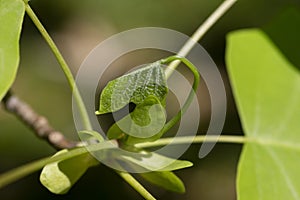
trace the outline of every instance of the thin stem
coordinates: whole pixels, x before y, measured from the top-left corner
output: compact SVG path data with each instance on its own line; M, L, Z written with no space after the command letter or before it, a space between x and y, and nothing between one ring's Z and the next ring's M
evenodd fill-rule
M180 50L177 55L181 56L182 57L186 57L191 50L197 43L205 34L216 22L223 15L230 9L237 0L225 0L206 20L195 32L192 36L184 45ZM175 60L169 65L165 72L166 76L166 78L169 78L173 72L177 67L180 63L180 61L179 60Z
M157 135L160 137L174 126L181 118L181 117L186 111L190 105L197 90L200 80L200 76L197 69L190 61L185 58L178 56L171 56L167 58L162 60L161 62L162 64L166 64L178 60L184 63L189 69L193 73L194 77L193 86L192 84L192 89L189 94L181 110L170 120L166 123L161 132L161 133Z
M9 184L14 182L34 172L39 170L48 164L62 160L68 159L77 156L87 153L101 150L111 148L117 148L112 141L107 141L88 146L88 148L84 147L80 147L61 154L57 156L53 157L47 157L24 165L11 170L3 174L0 174L0 188L2 188ZM168 138L162 138L154 142L138 143L140 144L135 145L140 148L147 148L167 145L171 143L175 145L177 144L192 143L213 142L234 143L238 143L255 142L243 136L228 135L224 135L218 136L206 135L208 136L196 136ZM128 173L123 172L121 177L130 184L133 188L137 189L136 187L141 184L136 185L132 180L128 180L130 176ZM138 188L139 192L145 190L145 189ZM120 172L116 171L118 174Z
M62 160L70 159L71 158L84 154L91 152L98 151L103 149L116 148L115 144L114 146L112 142L113 141L107 141L88 146L88 148L84 147L80 147L70 150L69 151L65 153L61 153L61 154L54 157L48 157L40 159L13 169L3 174L0 174L0 189L11 183L12 183L32 173L39 170L48 164Z
M163 146L171 144L173 145L189 143L197 143L210 142L227 143L231 143L242 144L248 142L250 142L250 139L246 138L245 136L225 135L216 136L212 135L200 135L196 136L190 136L170 138L162 138L154 142L148 142L136 144L136 147L141 148L148 148L152 147Z
M128 173L123 172L119 171L115 171L129 184L139 193L146 199L149 200L155 200L155 198L140 184L133 176Z
M85 130L92 130L92 127L84 104L79 91L77 87L74 79L69 67L63 57L59 50L50 36L44 27L41 23L36 15L29 5L25 0L25 8L26 12L33 22L49 46L55 56L61 67L73 92L75 100L78 106L82 119L84 126Z
M83 121L84 127L87 130L92 130L92 128L87 112L81 96L69 67L68 66L62 55L52 39L35 14L31 8L28 4L25 6L26 12L32 20L43 37L48 44L58 61L67 79L72 90L77 104ZM147 199L156 199L146 190L128 173L122 172L121 177L131 185L135 189L142 195ZM24 173L24 169L26 173L30 172L38 167L44 164L45 160L39 162L35 165L31 165L26 168L22 168L14 172L14 171L3 178L4 181L8 181L20 179L22 175L26 174ZM1 188L1 181L0 186Z
M0 188L2 188L8 185L9 184L14 182L34 172L39 170L46 165L51 163L70 158L83 154L88 152L86 148L82 147L75 149L61 155L53 157L48 157L29 163L16 168L9 171L3 174L0 174Z
M24 165L11 170L5 173L0 175L0 188L2 188L9 184L26 176L34 172L39 170L48 164L62 160L68 159L77 156L87 153L104 149L111 148L115 148L115 147L111 141L106 141L101 143L93 145L88 146L88 150L86 147L80 147L54 157L47 157ZM215 142L226 143L236 143L240 144L242 143L251 142L251 140L243 136L227 135L216 136L208 135L204 136L200 136L196 136L168 138L162 138L154 142L138 143L140 144L135 145L140 148L148 148L152 147L168 145L172 142L173 145L179 144L190 143ZM129 180L130 175L123 172L121 177L126 181L133 187L137 190L138 185L130 183L130 182L134 180ZM139 192L145 190L145 189L138 188ZM117 171L118 175L120 173Z

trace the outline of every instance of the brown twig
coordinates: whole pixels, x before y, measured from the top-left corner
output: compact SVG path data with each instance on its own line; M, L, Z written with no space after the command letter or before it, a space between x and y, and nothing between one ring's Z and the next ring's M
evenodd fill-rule
M68 148L72 148L77 146L78 142L68 140L61 132L57 131L49 124L48 120L44 116L40 115L33 110L33 108L26 103L10 92L8 92L4 98L2 102L6 110L18 117L22 122L28 126L35 132L36 136L47 141L53 147L58 150Z

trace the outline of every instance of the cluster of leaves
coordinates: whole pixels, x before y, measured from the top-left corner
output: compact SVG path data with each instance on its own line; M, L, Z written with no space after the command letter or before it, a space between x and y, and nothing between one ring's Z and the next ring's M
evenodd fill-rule
M143 162L138 158L134 158L123 155L123 161L131 162L132 166L138 166L150 172L141 174L142 177L150 182L169 190L182 193L186 190L181 180L171 171L192 166L191 162L172 159L158 154L135 148L133 145L137 143L157 140L171 127L170 124L165 126L166 120L165 109L165 100L168 90L162 64L180 58L174 57L166 60L162 60L154 63L146 67L128 74L110 82L103 91L100 100L100 107L97 114L102 114L110 112L115 112L130 102L136 103L136 107L134 111L122 119L111 127L107 134L109 139L116 139L126 147L126 150L134 151L144 157ZM21 0L14 0L12 1L0 0L1 30L1 35L0 40L1 44L0 55L1 60L0 65L0 80L1 84L0 93L1 100L11 86L15 78L19 62L19 41L26 3ZM90 167L99 163L94 158L87 154L72 158L55 162L45 166L40 177L41 183L52 192L58 194L66 193L72 186L85 172ZM83 138L87 135L91 136L94 141L102 142L101 134L91 131L85 131L80 133ZM173 118L172 124L179 120L181 113L179 113ZM64 149L53 156L55 157L65 153L69 150ZM190 65L188 61L182 60ZM115 155L119 154L115 151ZM88 136L87 139L92 139Z
M119 170L139 172L143 171L145 173L139 173L140 176L149 182L168 190L181 193L185 192L185 188L183 183L172 171L192 166L192 163L188 161L178 160L158 154L154 152L149 152L144 149L137 148L135 145L139 143L156 141L165 133L181 118L182 110L168 122L166 124L165 101L168 91L167 82L164 70L163 65L175 60L180 60L186 64L193 72L195 76L194 86L184 106L185 107L189 106L190 101L197 88L199 80L199 75L193 65L186 59L176 56L171 57L152 63L147 66L129 73L109 82L106 87L102 90L100 97L99 109L95 114L104 114L114 112L119 110L131 102L136 105L134 110L111 126L107 133L108 140L117 140L118 144L121 148L114 148L91 153L98 158L98 160L100 156L102 161L107 159L113 166L118 166ZM95 160L88 155L81 157L65 160L47 165L41 173L41 182L51 191L58 194L67 192L71 187L89 167L94 166ZM101 143L105 141L100 134L94 131L83 131L79 133L83 140ZM76 169L69 170L71 165L79 162L86 164ZM58 155L65 150L63 150L56 155Z

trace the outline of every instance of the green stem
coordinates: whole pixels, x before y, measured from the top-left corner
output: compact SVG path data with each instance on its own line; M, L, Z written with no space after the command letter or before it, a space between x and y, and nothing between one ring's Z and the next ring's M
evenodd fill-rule
M119 171L115 171L128 183L138 192L146 199L149 200L155 200L155 199L141 184L132 176L128 173L123 172Z
M232 143L241 144L245 143L250 142L250 140L244 136L226 135L215 136L213 135L199 135L197 136L190 136L170 138L162 138L154 142L148 142L136 144L136 147L141 148L147 148L161 146L169 145L172 141L172 145L190 143L198 143L209 142L228 143Z
M39 170L45 166L45 165L62 160L70 159L71 158L84 154L95 151L97 151L110 148L115 148L116 146L110 141L106 141L97 144L88 146L88 148L86 147L80 147L70 150L69 151L65 153L61 153L61 154L54 157L47 157L24 165L11 170L3 174L0 174L0 188L2 188L7 185L16 181L34 172Z
M197 43L205 34L216 22L223 15L228 11L237 0L225 0L206 20L195 32L192 36L184 45L180 50L177 55L181 56L182 57L186 57L191 50ZM175 60L169 65L165 72L166 76L166 78L169 78L173 72L177 67L180 63L180 61L179 60Z
M88 114L77 86L69 67L68 66L62 55L52 39L35 14L31 8L28 3L25 2L26 6L25 8L27 13L51 49L58 61L64 73L73 92L74 97L78 106L83 122L84 128L87 130L93 130L89 119ZM16 171L12 171L4 176L5 177L0 177L1 182L0 183L0 189L4 185L9 183L12 181L17 180L37 169L43 167L47 162L49 158L39 161L28 166L23 166L25 167L18 169L17 167ZM128 173L123 172L121 177L122 177L134 188L143 196L148 199L154 199L149 192L148 192ZM77 155L72 155L75 156Z
M111 141L107 141L88 146L88 148L84 147L80 147L61 154L54 157L47 157L24 165L11 170L3 174L0 174L0 189L34 172L39 170L48 164L62 160L68 159L77 156L87 153L115 147ZM168 145L171 141L173 144L194 143L211 142L241 143L252 142L251 140L243 136L226 135L216 136L210 136L206 136L184 137L166 138L162 138L154 142L139 143L135 146L142 148L145 148ZM138 185L133 184L134 181L132 180L128 181L126 178L125 181L129 182L133 182L128 184L135 188L138 187L139 183L137 183ZM127 175L121 174L124 176L128 177L131 175Z
M57 59L64 73L73 92L77 104L86 130L92 130L88 115L81 96L71 72L66 62L50 36L45 29L31 8L26 0L24 0L26 12L42 35ZM57 156L53 158L45 158L26 165L22 166L0 176L0 188L33 172L52 162L56 162L62 159L67 159L87 152L87 150L83 148L78 148L60 156ZM166 60L166 63L176 59L178 62L174 62L166 69L166 77L169 77L181 61L187 65L194 74L195 79L194 80L193 89L190 93L181 111L166 124L163 131L165 132L171 128L180 118L181 116L186 110L191 102L198 85L200 77L197 70L194 69L192 64L187 59L176 57L172 57ZM216 21L230 6L231 8L230 1L232 5L237 0L226 0L211 16L195 33L189 41L183 47L177 55L186 56L196 43ZM146 199L155 199L144 187L129 174L124 172L116 172ZM165 139L161 139L166 142L169 142Z
M79 109L79 111L81 115L84 127L87 130L92 130L92 128L86 109L79 91L76 85L76 83L70 70L70 69L67 64L59 50L50 36L34 12L26 1L24 1L25 3L25 9L27 14L31 19L45 40L49 46L55 56L61 67L73 92L74 97Z
M53 157L48 157L29 163L16 168L9 171L5 173L0 175L0 188L2 188L6 186L11 183L12 183L34 172L39 170L48 164L62 160L74 157L88 152L85 147L82 147L75 149L61 155Z
M182 108L172 119L167 122L157 137L160 137L174 126L181 118L181 117L186 111L190 105L197 90L199 84L200 78L200 76L196 67L189 61L185 58L183 58L179 56L171 56L167 58L162 60L161 63L164 64L165 64L178 60L182 62L190 69L194 76L194 81L193 83L191 93L190 91L189 95Z

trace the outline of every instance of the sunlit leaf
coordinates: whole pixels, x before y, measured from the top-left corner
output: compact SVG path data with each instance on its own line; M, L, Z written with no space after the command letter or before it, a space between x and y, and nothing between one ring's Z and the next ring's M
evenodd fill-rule
M47 189L53 193L58 194L63 194L69 191L69 190L79 179L86 171L90 167L97 165L99 162L89 154L84 154L79 156L53 163L46 165L43 169L40 176L40 181ZM53 156L59 155L68 151L69 150L65 149L58 152Z
M3 97L7 92L11 86L16 76L17 71L19 62L19 41L22 25L25 10L25 6L23 0L0 0L0 102Z
M183 193L185 192L185 187L183 183L173 172L167 171L154 171L152 172L144 173L140 173L139 175L149 182L163 188L174 192Z
M109 82L102 92L100 96L100 104L99 109L95 114L102 114L116 111L120 109L126 105L131 102L137 104L137 105L143 102L147 97L151 95L157 97L162 103L165 99L166 95L168 91L165 75L160 62L156 62L147 66L122 76Z
M300 175L299 171L300 165L300 125L299 121L300 117L300 75L298 70L292 66L271 41L263 32L256 30L246 30L234 32L228 35L227 58L227 65L234 94L242 124L245 133L249 141L244 147L239 164L237 184L238 199L245 200L261 199L265 200L284 199L300 199Z

